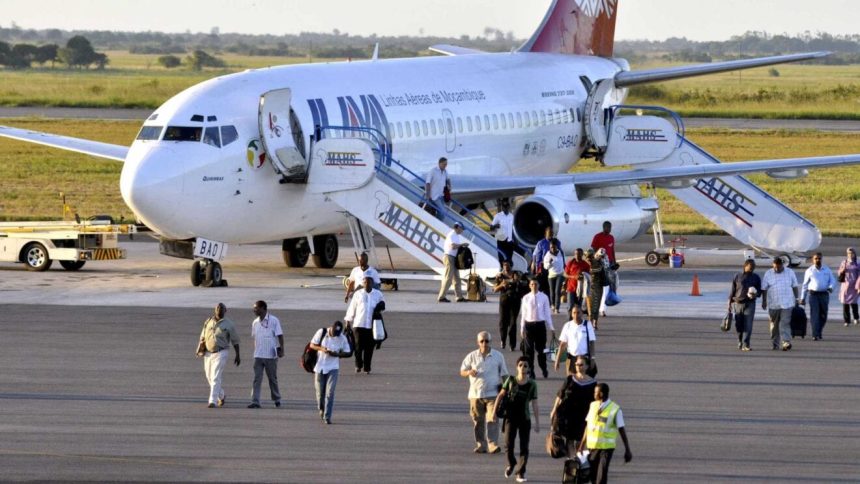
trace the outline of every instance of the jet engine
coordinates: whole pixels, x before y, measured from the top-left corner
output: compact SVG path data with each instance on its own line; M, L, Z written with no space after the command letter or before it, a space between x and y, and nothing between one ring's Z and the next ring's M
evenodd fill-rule
M535 194L526 198L520 202L514 212L514 232L519 242L527 247L534 247L544 235L546 227L552 227L554 233L562 243L565 255L571 255L575 248L588 249L594 235L602 230L603 221L612 222L612 232L617 242L627 241L641 235L653 224L658 206L656 199L649 197L642 197L637 186L633 185L628 187L614 187L588 190L581 199L574 190L563 194L556 190L536 190Z

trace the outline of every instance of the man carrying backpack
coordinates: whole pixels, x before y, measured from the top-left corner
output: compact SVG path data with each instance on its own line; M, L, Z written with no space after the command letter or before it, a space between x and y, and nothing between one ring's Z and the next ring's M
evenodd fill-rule
M332 424L331 419L339 368L339 359L352 356L349 342L343 333L344 327L342 321L336 321L327 329L323 328L316 332L310 343L310 348L318 352L318 358L314 368L315 380L316 399L321 419L327 424Z

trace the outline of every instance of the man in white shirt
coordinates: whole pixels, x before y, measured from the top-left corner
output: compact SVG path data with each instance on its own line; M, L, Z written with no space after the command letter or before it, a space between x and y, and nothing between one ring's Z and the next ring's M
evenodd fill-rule
M495 236L497 243L497 249L500 266L503 262L507 261L512 264L512 257L514 249L513 232L513 216L510 212L510 203L505 199L501 204L501 211L494 216L490 229L495 231Z
M773 257L772 268L765 273L761 283L762 297L762 310L768 310L770 325L770 333L773 351L780 348L785 351L791 350L791 330L790 325L792 310L798 303L799 284L793 271L784 269L782 257Z
M835 279L831 271L828 266L822 264L822 252L817 252L813 257L813 265L809 267L805 273L802 288L801 305L804 305L807 299L807 294L809 297L810 315L810 321L814 341L822 340L822 331L827 321L827 317L830 293L832 293L835 283Z
M548 377L545 350L548 332L554 337L555 333L550 308L549 298L544 293L539 291L539 285L537 280L533 278L529 282L530 292L522 298L520 314L520 330L524 355L528 358L531 377L535 379L534 366L535 353L537 353L538 363L542 371L544 378Z
M343 332L343 323L335 321L330 328L317 330L309 346L318 352L318 359L314 368L315 380L316 399L321 419L327 424L331 424L331 419L335 394L335 389L337 382L339 370L339 359L351 356L349 343Z
M252 323L251 333L255 343L254 356L254 377L252 389L252 401L247 408L260 408L260 393L263 373L264 369L268 381L271 395L275 407L280 407L281 396L279 390L277 374L277 368L278 358L283 357L284 339L281 325L279 319L267 312L267 302L260 300L255 302L253 309L256 318Z
M443 247L444 253L443 264L444 262L444 272L437 300L444 303L451 302L445 297L449 287L453 284L457 303L466 301L462 294L461 281L459 271L456 266L456 258L458 250L461 246L468 246L468 242L461 236L463 229L462 225L457 221L453 228L446 236Z
M433 205L436 211L436 217L443 221L446 208L445 192L447 188L450 192L450 180L446 171L447 165L447 159L444 157L440 157L437 167L432 168L426 175L425 196L429 203Z
M366 252L362 252L359 257L359 265L353 268L345 283L346 287L346 292L344 302L348 302L351 295L360 288L363 287L365 277L370 276L373 282L373 287L380 290L381 284L381 280L378 271L369 265L368 256Z
M586 358L586 362L590 368L591 363L590 359L594 357L595 351L596 334L593 327L589 321L583 319L580 305L575 305L571 312L572 320L565 324L559 337L559 346L557 350L554 367L557 372L559 368L559 362L562 356L567 352L567 373L572 374L574 369L573 365L577 356L582 356Z
M371 374L371 362L376 343L373 336L373 320L382 318L380 314L385 308L385 303L381 291L372 287L372 276L366 276L363 283L364 289L355 292L344 317L345 324L354 330L356 348L354 352L356 373L363 371L367 374Z
M476 445L474 453L498 453L502 450L498 447L499 427L497 421L490 421L489 417L495 413L495 401L504 378L509 375L503 354L491 348L491 338L489 332L483 331L477 334L478 349L468 354L463 361L460 370L460 377L468 378L470 383L468 395L470 402L470 415L473 422Z

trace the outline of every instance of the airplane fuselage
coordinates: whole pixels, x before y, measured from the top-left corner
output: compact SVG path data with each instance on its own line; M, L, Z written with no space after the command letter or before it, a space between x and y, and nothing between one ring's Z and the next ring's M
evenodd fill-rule
M291 131L305 157L317 126L361 126L379 129L391 142L393 157L423 177L442 155L448 158L450 174L495 176L556 174L566 172L578 161L584 147L583 112L588 84L612 76L627 65L603 58L537 53L509 53L282 66L241 72L209 80L183 91L155 111L130 149L121 177L121 195L142 221L165 237L176 239L200 237L234 243L249 243L337 231L346 225L343 215L324 196L307 193L303 184L282 184L264 154L258 122L260 95L273 90L289 88L292 94L293 121L282 120L284 130Z

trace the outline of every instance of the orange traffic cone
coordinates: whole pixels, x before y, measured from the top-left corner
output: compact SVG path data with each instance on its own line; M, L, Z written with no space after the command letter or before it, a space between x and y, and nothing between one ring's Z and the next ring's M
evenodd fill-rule
M699 288L699 282L698 275L694 273L692 284L692 289L690 295L693 296L702 296L702 295Z

